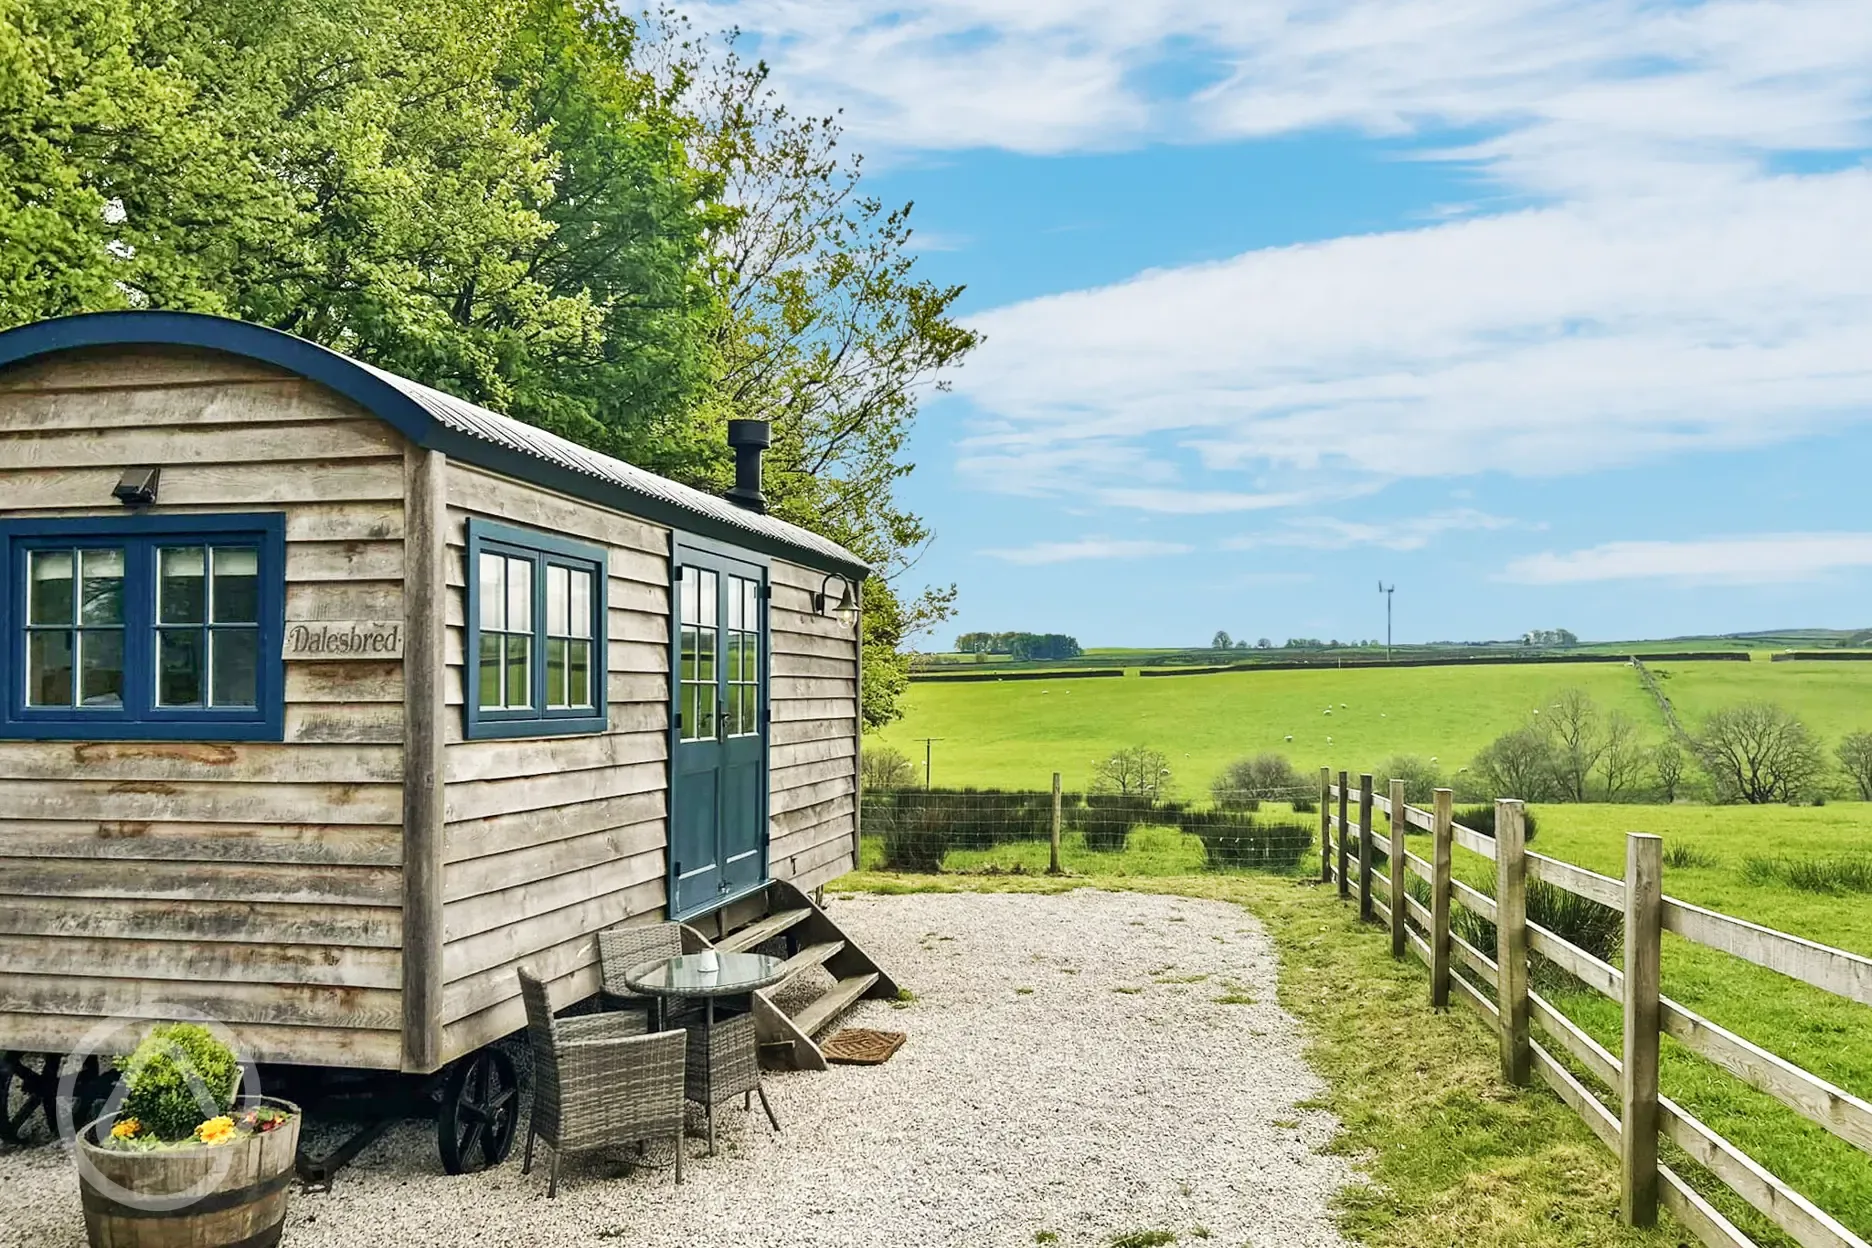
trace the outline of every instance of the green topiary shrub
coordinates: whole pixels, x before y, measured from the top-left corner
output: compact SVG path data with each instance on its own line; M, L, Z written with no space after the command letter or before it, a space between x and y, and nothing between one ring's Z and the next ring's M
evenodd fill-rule
M1295 796L1290 803L1293 814L1316 814L1318 809L1317 800L1311 797Z
M239 1064L233 1052L201 1025L189 1023L156 1025L119 1065L127 1091L120 1108L119 1119L134 1119L164 1142L190 1139L201 1122L229 1113L235 1098Z

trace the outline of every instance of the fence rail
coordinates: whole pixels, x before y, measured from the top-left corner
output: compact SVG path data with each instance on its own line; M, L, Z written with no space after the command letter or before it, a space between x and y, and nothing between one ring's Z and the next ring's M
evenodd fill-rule
M1431 811L1407 805L1400 781L1387 796L1372 792L1372 777L1322 770L1320 781L1321 880L1361 899L1361 915L1381 919L1391 933L1393 957L1414 953L1429 968L1431 1005L1446 1009L1452 993L1482 1018L1499 1040L1504 1079L1525 1087L1537 1077L1554 1091L1621 1160L1621 1216L1629 1225L1652 1225L1663 1206L1710 1248L1758 1248L1753 1241L1658 1158L1658 1141L1666 1138L1803 1248L1869 1248L1864 1240L1659 1091L1659 1037L1669 1035L1705 1060L1867 1153L1872 1153L1872 1104L1685 1008L1660 992L1661 936L1666 931L1859 1003L1872 1004L1872 960L1662 895L1660 837L1630 834L1625 877L1619 880L1525 849L1522 803L1504 798L1496 803L1495 838L1453 822L1451 791L1438 789ZM1625 967L1617 968L1527 918L1526 881L1531 877L1624 915ZM1607 1050L1529 985L1530 955L1535 953L1623 1007L1622 1053ZM1454 846L1474 851L1497 866L1494 898L1450 876ZM1451 930L1452 904L1494 924L1498 945L1491 955ZM1531 1033L1530 1023L1608 1090L1620 1108L1617 1114ZM1432 834L1429 861L1404 848L1407 828ZM1431 888L1428 906L1405 891L1406 875L1415 875ZM1371 901L1374 885L1382 882L1389 901ZM1374 866L1374 851L1386 854L1385 872ZM1374 827L1374 813L1385 814L1389 828Z

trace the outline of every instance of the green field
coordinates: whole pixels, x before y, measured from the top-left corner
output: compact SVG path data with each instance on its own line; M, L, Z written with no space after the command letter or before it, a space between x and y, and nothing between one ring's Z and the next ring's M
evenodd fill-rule
M1196 796L1228 761L1268 749L1284 753L1304 772L1325 764L1357 773L1399 753L1436 757L1451 775L1494 737L1518 725L1566 686L1583 687L1604 709L1625 711L1653 741L1667 735L1662 715L1631 666L1604 664L1243 672L1182 676L912 684L905 694L906 716L866 741L900 749L922 767L925 737L936 737L932 781L938 786L1045 787L1056 769L1069 789L1085 785L1093 761L1129 744L1149 744L1168 755L1179 793ZM1717 706L1759 697L1779 701L1799 712L1830 746L1845 732L1872 727L1872 662L1757 662L1666 663L1653 669L1688 727Z

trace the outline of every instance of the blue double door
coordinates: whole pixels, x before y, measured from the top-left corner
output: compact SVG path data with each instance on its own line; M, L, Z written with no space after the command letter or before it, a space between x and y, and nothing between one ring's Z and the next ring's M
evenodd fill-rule
M767 733L767 577L763 567L720 554L679 547L674 589L673 686L675 700L670 826L670 913L675 917L696 916L766 883Z

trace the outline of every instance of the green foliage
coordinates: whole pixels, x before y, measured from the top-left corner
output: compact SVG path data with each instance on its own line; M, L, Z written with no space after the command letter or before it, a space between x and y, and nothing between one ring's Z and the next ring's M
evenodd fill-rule
M1300 823L1266 821L1245 813L1229 810L1183 811L1178 821L1181 830L1199 838L1203 844L1206 864L1213 869L1291 870L1313 845L1313 828Z
M1674 844L1666 845L1662 854L1662 862L1667 868L1680 869L1711 869L1721 866L1722 861L1719 856L1707 850L1691 844Z
M1153 822L1155 804L1148 794L1113 792L1097 792L1086 795L1084 806L1073 811L1068 825L1083 834L1087 849L1103 853L1116 853L1125 850L1128 837L1133 829Z
M1803 892L1836 896L1872 893L1872 855L1858 854L1811 858L1784 856L1750 856L1743 860L1743 878L1752 884L1792 888Z
M1091 790L1095 793L1139 796L1150 799L1165 797L1174 789L1173 777L1166 754L1161 750L1143 745L1133 745L1114 751L1104 759L1094 764Z
M1211 783L1212 797L1219 807L1230 810L1256 810L1262 800L1291 798L1305 795L1310 789L1285 755L1269 751L1249 757L1238 759L1226 765Z
M1433 803L1435 789L1447 786L1441 767L1425 758L1417 755L1399 754L1387 759L1378 772L1378 791L1388 797L1392 780L1404 781L1406 804L1426 809Z
M1295 796L1290 802L1291 811L1295 814L1307 814L1318 813L1318 804L1316 799L1312 797Z
M1039 634L1023 632L973 632L960 635L956 641L956 651L963 654L1004 655L1015 661L1024 662L1061 660L1079 657L1083 652L1076 638L1063 634Z
M239 1067L235 1054L199 1024L177 1023L153 1026L131 1054L119 1063L127 1090L119 1112L120 1118L133 1118L163 1142L186 1140L204 1120L228 1113L233 1104Z
M863 751L861 761L861 790L867 794L909 788L915 784L916 770L911 760L901 751L889 746L868 746Z
M1495 838L1497 808L1492 802L1459 809L1453 812L1454 822L1491 839ZM1524 841L1530 844L1535 838L1538 821L1533 810L1523 807Z
M1696 739L1698 757L1720 800L1756 804L1805 801L1824 792L1825 764L1818 738L1797 715L1776 703L1759 700L1724 707L1706 716Z

